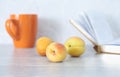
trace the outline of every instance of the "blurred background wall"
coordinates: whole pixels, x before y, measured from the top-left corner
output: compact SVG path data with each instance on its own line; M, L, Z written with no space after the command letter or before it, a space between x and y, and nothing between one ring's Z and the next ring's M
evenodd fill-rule
M16 14L33 13L38 14L38 31L37 38L38 38L42 36L47 36L51 38L56 41L63 43L68 37L73 36L79 36L84 39L88 44L89 42L69 23L69 19L77 15L82 11L93 11L91 10L103 12L106 15L111 26L116 27L116 26L119 27L118 29L120 29L120 11L119 6L120 8L120 0L0 0L0 44L13 44L11 37L8 34L5 29L5 23L6 19L8 19L10 14ZM119 31L118 34L120 34Z

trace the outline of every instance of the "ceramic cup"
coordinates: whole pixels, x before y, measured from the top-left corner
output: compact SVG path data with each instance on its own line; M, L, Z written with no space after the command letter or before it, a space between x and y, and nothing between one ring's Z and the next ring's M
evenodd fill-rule
M22 14L16 15L12 14L14 15L10 15L10 18L6 20L5 26L8 33L12 38L14 43L14 46L17 48L30 48L34 47L36 37L37 31L37 19L38 21L37 16L36 14Z

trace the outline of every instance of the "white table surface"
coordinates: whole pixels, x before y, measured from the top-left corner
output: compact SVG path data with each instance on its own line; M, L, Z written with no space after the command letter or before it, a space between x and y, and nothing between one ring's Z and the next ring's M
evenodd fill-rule
M16 49L11 45L0 45L0 77L120 77L120 55L115 55L103 54L97 55L91 47L92 46L87 45L87 47L86 51L81 57L77 58L70 57L69 54L67 57L63 62L59 63L53 63L49 61L46 57L42 57L37 54L35 48L25 49Z

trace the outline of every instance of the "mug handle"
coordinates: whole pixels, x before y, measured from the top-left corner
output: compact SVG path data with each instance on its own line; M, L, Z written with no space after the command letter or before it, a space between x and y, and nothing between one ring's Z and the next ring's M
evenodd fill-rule
M17 20L13 19L8 19L5 24L6 29L8 33L13 39L14 40L19 40L19 25ZM15 35L12 30L12 26L14 26L16 30L15 31Z

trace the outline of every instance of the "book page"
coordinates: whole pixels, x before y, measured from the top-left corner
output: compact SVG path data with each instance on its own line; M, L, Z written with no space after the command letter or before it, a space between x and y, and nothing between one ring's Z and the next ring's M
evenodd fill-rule
M103 53L116 54L120 54L120 46L114 45L101 45L100 48Z
M87 36L88 40L90 39L100 45L109 44L113 45L114 44L118 44L116 45L120 44L120 42L119 42L120 40L115 41L114 41L115 39L113 33L113 29L112 31L111 27L106 19L104 14L97 12L83 12L79 14L79 16L73 18L74 22L73 21L73 25L75 25L80 32L83 31L82 34L86 36L85 37Z
M94 45L97 45L97 43L93 38L92 36L91 38L91 34L90 36L89 32L86 31L85 28L82 27L81 24L80 24L76 21L72 19L70 19L70 23L81 33Z
M80 28L84 29L84 30L90 37L91 38L96 42L96 37L93 35L95 35L94 32L91 31L93 31L89 24L89 22L87 22L85 18L83 13L80 13L82 14L78 14L80 15L73 18L71 19L74 20L74 24L75 22L78 26Z
M105 44L114 39L111 28L110 27L110 26L106 20L105 16L104 15L104 14L96 12L86 12L87 15L92 26L95 33L96 38L98 43L101 44Z
M85 26L87 30L88 28L89 35L90 33L92 37L96 40L96 37L93 29L91 24L88 19L85 13L86 12L81 12L80 17L80 19L82 19L81 23L85 23L81 25L83 25L84 28Z
M116 39L107 43L109 45L113 45L120 46L120 38L119 38L117 39Z

